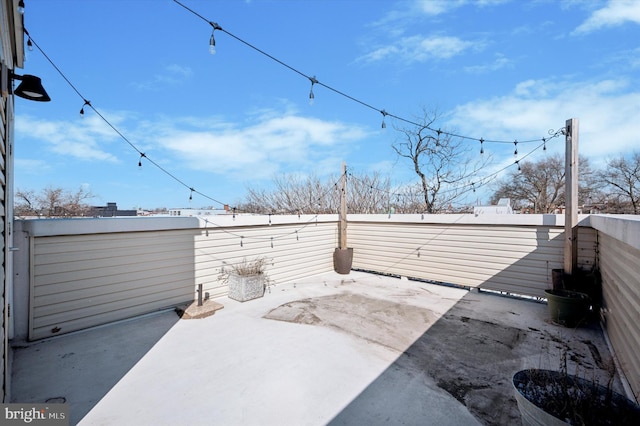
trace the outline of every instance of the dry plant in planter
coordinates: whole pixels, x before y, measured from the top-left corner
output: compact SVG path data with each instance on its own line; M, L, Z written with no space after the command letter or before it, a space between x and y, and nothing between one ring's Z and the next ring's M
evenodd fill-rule
M615 368L611 360L610 376L606 386L566 372L566 353L564 353L560 371L537 369L521 370L514 375L513 382L516 392L516 399L521 415L523 425L628 425L640 425L640 407L624 396L613 391L612 386Z
M263 257L258 257L251 260L245 258L240 262L233 265L226 271L223 269L221 273L221 279L228 284L229 290L228 294L229 298L242 302L263 296L266 287L269 282L265 272L268 264L267 258Z

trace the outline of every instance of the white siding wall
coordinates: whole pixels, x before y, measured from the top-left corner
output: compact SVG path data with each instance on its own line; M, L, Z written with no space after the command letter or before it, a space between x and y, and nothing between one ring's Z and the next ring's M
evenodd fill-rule
M46 337L145 313L193 299L193 284L195 273L193 254L194 230L172 231L37 237L32 240L32 268L31 339Z
M215 228L208 224L206 229L200 229L195 239L196 285L203 283L203 292L209 292L212 298L227 295L228 286L218 279L223 268L227 269L245 258L249 260L258 257L264 257L268 260L267 274L271 283L276 284L292 281L303 277L315 275L333 270L333 252L337 244L337 222L316 222L307 218L289 224L257 225L249 227L235 227Z
M0 250L0 261L3 265L0 269L0 280L2 288L0 298L1 313L0 342L0 368L1 372L0 395L0 402L5 402L9 400L10 384L9 359L10 355L8 341L11 331L10 307L12 302L11 285L12 278L11 267L11 253L7 250L11 245L10 221L13 213L12 208L13 186L13 160L12 156L13 140L14 98L9 93L10 84L9 71L23 66L23 39L22 16L17 13L18 0L0 0L0 231L1 235Z
M29 339L38 339L81 329L158 310L194 300L198 283L213 297L226 296L227 286L219 279L222 270L246 258L265 256L269 262L267 274L274 284L333 270L332 255L337 239L336 217L316 219L310 216L281 218L274 218L270 226L266 217L239 218L225 217L202 221L195 218L167 218L163 220L140 218L23 221L21 228L29 235L30 253ZM219 219L221 224L210 223Z
M383 216L350 218L348 235L349 245L354 248L354 268L410 277L539 297L544 297L544 289L551 287L551 270L563 267L563 218L538 215L509 217L505 215L496 216L495 220L467 215L433 216L407 215L399 224L396 219ZM595 264L595 232L590 228L579 228L579 266L589 269Z
M636 399L640 399L640 329L640 220L634 220L629 216L617 218L600 216L591 218L592 225L598 230L599 254L599 264L602 276L604 305L606 309L603 324L611 342L620 365L630 385Z

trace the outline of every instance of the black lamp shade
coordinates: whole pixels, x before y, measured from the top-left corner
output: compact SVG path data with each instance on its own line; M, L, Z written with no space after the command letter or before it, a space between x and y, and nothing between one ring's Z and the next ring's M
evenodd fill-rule
M47 93L42 85L40 78L32 75L25 75L21 77L21 82L18 86L14 91L15 95L23 98L35 101L46 102L50 101L51 99Z

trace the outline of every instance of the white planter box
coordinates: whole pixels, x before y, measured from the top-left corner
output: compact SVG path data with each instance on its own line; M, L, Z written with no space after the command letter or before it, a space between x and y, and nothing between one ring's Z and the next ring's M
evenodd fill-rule
M229 298L242 302L264 296L265 278L264 274L248 276L241 276L234 273L230 273L228 283L229 289L228 294Z

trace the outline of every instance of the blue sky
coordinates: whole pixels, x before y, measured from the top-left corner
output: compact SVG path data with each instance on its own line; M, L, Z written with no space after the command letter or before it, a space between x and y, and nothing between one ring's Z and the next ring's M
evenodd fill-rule
M503 141L541 139L573 117L580 119L580 152L599 167L608 159L638 149L640 129L640 0L585 1L433 0L382 1L180 0L187 6L225 30L322 83L376 108L371 109L315 84L313 106L309 102L310 80L253 50L222 31L215 31L216 55L209 54L210 25L171 0L25 0L25 26L33 39L82 95L78 95L38 50L28 51L23 73L40 76L52 102L38 103L16 98L15 188L36 191L52 184L73 191L82 186L95 193L94 206L117 201L119 208L221 207L214 200L233 205L242 200L247 187L268 188L274 176L286 173L320 176L339 175L342 160L356 173L380 172L398 186L416 181L409 164L396 156L391 146L400 136L393 126L407 126L388 117L383 131L381 110L416 121L424 109L441 111L438 127L470 137ZM486 174L514 163L513 144L484 144L492 163ZM534 161L564 149L564 138L558 138L526 158ZM124 136L126 141L88 107L80 117L84 97ZM488 188L482 189L471 202L489 200ZM539 144L520 144L519 155L524 156ZM479 142L471 140L465 143L479 156ZM172 176L159 169L139 155L137 149ZM190 203L190 187L208 197L194 194Z

